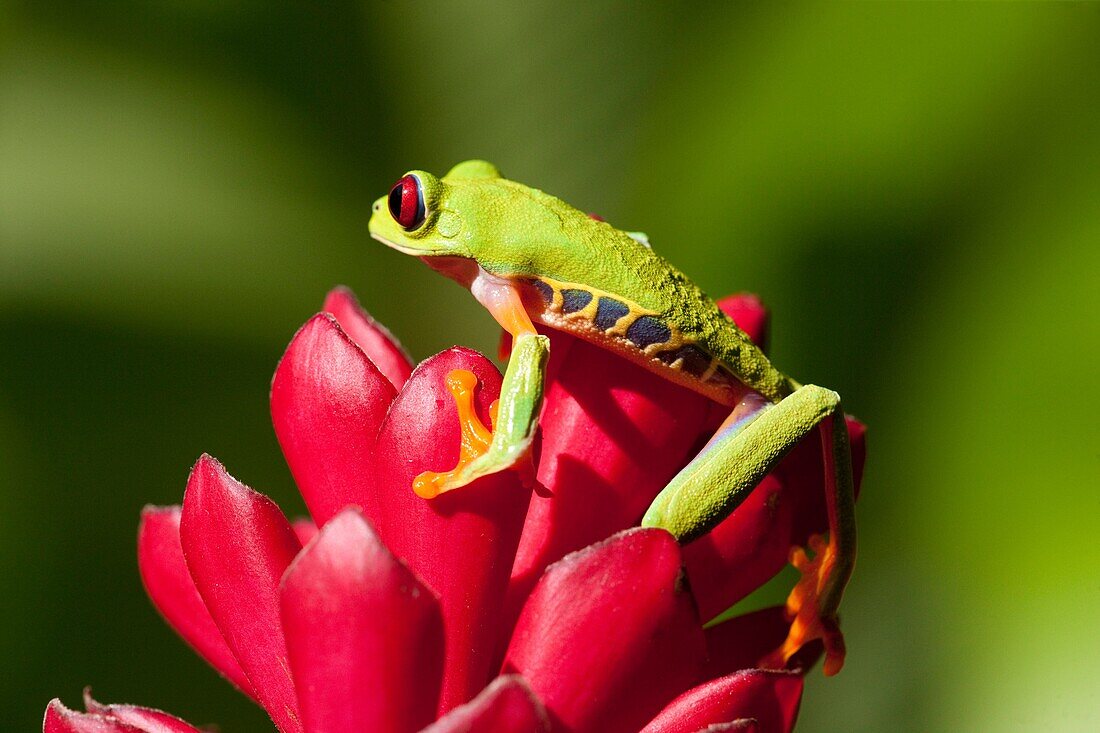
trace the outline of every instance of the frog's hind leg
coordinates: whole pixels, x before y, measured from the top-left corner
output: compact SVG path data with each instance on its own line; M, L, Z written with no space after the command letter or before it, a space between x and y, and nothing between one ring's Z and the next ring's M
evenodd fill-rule
M700 454L667 485L643 517L642 526L664 527L684 543L700 537L728 516L748 495L789 450L815 428L819 430L824 448L829 536L827 542L821 537L810 538L810 548L815 553L812 561L800 547L793 550L791 560L803 576L790 595L787 606L793 622L787 639L766 664L780 668L808 642L821 638L826 650L825 674L835 674L843 664L844 648L836 617L841 597L854 565L856 545L853 480L847 430L837 393L814 385L803 386L775 405L755 395L745 399L734 411Z

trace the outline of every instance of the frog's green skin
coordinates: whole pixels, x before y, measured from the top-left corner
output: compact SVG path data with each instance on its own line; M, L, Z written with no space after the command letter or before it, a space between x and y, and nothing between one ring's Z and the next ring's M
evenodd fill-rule
M746 386L777 402L792 391L795 385L773 367L761 351L693 282L635 237L594 218L545 193L500 177L486 164L474 161L457 166L439 182L426 172L414 171L424 184L428 216L422 228L407 233L386 215L384 201L370 224L372 234L404 252L428 257L457 256L476 261L486 274L511 280L524 289L524 301L532 318L553 328L567 331L611 349L660 374L732 407Z
M491 444L486 454L452 472L444 491L526 460L536 427L550 342L535 332L532 322L575 334L735 409L707 447L657 496L642 525L663 527L685 542L700 536L727 516L798 441L819 427L831 477L827 493L830 516L830 542L807 571L802 598L789 609L799 615L781 662L811 638L824 638L827 647L836 647L835 614L855 558L854 504L847 434L837 393L812 385L802 386L773 367L765 355L692 281L649 248L644 236L621 231L545 193L501 177L495 167L483 161L467 161L440 179L425 171L412 171L423 192L426 217L408 231L389 212L385 196L375 202L369 228L372 236L396 250L420 257L435 269L465 285L513 336L513 350L505 376ZM830 648L826 673L838 670L842 653Z

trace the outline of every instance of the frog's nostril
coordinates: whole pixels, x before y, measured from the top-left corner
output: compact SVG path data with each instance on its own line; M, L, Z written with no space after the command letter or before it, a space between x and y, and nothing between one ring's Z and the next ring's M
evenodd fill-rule
M372 212L376 212L380 211L381 207L381 205L379 202L375 202L372 207Z

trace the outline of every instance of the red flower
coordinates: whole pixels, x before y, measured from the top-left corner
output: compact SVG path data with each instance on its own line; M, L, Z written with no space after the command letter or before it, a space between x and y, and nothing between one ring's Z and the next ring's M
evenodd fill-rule
M291 524L272 501L234 480L216 460L204 455L192 470L181 507L145 508L139 533L139 568L151 599L175 630L235 686L263 706L283 733L386 731L696 731L718 723L730 730L786 731L792 728L810 655L800 655L794 671L755 668L788 633L781 608L767 609L704 629L702 625L783 568L789 548L825 528L820 447L812 440L796 449L731 517L705 537L682 549L664 530L633 528L658 491L690 458L723 416L715 404L587 343L554 332L538 474L550 495L532 497L512 471L492 476L428 502L409 488L417 473L455 465L460 429L446 378L456 368L471 371L480 381L473 404L484 422L500 388L500 372L477 352L455 347L414 368L387 332L360 310L349 292L338 288L292 341L272 380L271 403L276 434L314 521ZM129 706L105 706L88 699L86 714L67 710L56 700L46 709L45 733L174 733L197 730L163 712ZM722 305L755 340L763 340L766 316L756 299L739 295ZM862 426L850 421L858 483L863 453Z

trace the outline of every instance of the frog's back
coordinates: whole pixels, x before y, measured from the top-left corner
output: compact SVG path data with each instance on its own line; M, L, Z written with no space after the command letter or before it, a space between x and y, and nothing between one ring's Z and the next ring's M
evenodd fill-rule
M558 205L563 234L571 250L556 256L553 245L544 247L515 278L526 286L527 308L534 319L552 328L566 331L613 351L669 379L726 404L735 404L749 387L776 402L791 392L791 381L773 367L767 358L718 306L687 277L643 243L605 223L591 218L542 192L532 191Z

